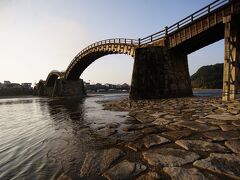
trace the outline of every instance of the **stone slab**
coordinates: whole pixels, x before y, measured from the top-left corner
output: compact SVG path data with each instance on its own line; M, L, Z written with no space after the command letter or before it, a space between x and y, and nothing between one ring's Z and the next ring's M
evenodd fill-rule
M240 130L240 127L233 125L229 124L231 125L228 124L226 125L222 125L218 126L223 130L221 131L229 131Z
M152 135L149 135L144 138L143 137L143 142L146 148L150 148L151 146L163 144L171 141L168 139L155 134L150 134Z
M166 173L170 176L172 180L207 180L208 178L204 176L205 175L201 173L198 169L194 168L186 169L187 168L177 167L165 167L164 166L163 171Z
M207 142L209 141L197 140L177 140L175 143L180 146L187 150L199 151L203 151L220 152L227 152L228 150L223 146L217 143Z
M233 140L240 139L240 131L214 131L210 132L207 132L203 133L203 135L215 141Z
M161 126L168 124L173 121L162 118L157 118L156 120L152 122L152 123L156 125Z
M232 124L236 126L240 126L240 121L236 121L232 122Z
M203 123L204 124L209 123L213 125L223 125L227 123L227 121L222 121L214 119L202 118L200 119L196 119L196 122Z
M127 145L127 147L137 152L138 151L143 149L144 147L144 145L142 141L137 141L139 142L129 142Z
M161 179L159 175L155 172L148 172L144 174L137 178L137 180L157 180Z
M206 118L217 119L217 120L230 121L239 120L239 118L233 115L227 114L214 114L210 115L207 115Z
M194 162L193 165L198 167L204 169L217 173L225 175L235 179L240 179L240 157L236 155L232 154L227 154L211 153L209 157L205 159L199 160Z
M190 136L192 133L192 131L188 130L178 130L174 131L167 131L162 133L162 135L164 135L173 139L176 140L186 137Z
M231 141L227 141L226 140L225 145L234 152L240 154L240 140L229 140Z
M142 123L147 123L151 122L155 120L153 117L149 116L142 112L140 113L138 113L133 117L137 118L135 119Z
M85 158L84 162L80 171L80 177L82 177L100 175L112 165L114 161L115 161L124 155L124 153L120 150L116 148L111 148L113 149L108 149L90 152L87 153Z
M128 160L124 160L113 167L106 171L103 175L109 179L119 180L128 179L132 179L136 177L139 174L147 169L147 167L139 163L133 162L129 162Z
M151 149L143 153L143 156L144 158L149 164L153 166L157 166L159 165L164 167L169 166L167 167L180 166L194 161L200 157L199 155L193 152L178 149L168 148L154 148L156 149Z
M155 118L159 118L163 116L169 114L165 112L157 112L149 115Z
M169 140L168 139L155 134L152 134L145 136L143 139L139 140L136 142L130 142L127 144L128 148L129 148L137 152L138 151L143 149L144 147L149 148L156 145L160 145L171 141Z
M202 124L194 121L180 121L172 124L174 125L188 128L192 130L201 132L206 131L210 131L219 129L219 128L215 126L211 126L206 124Z

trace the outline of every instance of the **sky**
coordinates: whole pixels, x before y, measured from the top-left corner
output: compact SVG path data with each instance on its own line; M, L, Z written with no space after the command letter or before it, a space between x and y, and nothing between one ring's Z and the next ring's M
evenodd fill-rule
M136 39L145 37L175 23L212 2L214 0L118 0L0 0L0 82L7 80L14 82L22 83L27 82L36 83L41 79L45 80L51 70L55 70L64 71L75 56L83 49L94 42L110 38L127 38ZM80 77L85 81L92 83L108 83L121 84L126 83L130 84L131 80L133 65L133 58L126 55L107 55L97 60L88 67ZM200 66L219 63L223 63L223 40L222 40L188 55L189 70L191 74L195 73Z

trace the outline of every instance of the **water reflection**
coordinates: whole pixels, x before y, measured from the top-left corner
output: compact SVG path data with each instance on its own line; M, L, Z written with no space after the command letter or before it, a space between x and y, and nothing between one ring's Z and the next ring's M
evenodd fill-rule
M0 110L1 108L0 118L0 179L54 179L62 174L67 174L73 178L77 178L86 153L91 150L102 148L116 144L116 137L121 136L120 127L125 125L119 125L119 131L115 129L117 131L113 137L109 138L106 133L109 130L104 128L110 123L116 123L120 124L125 121L126 113L122 112L112 112L103 110L101 104L95 102L117 98L122 96L96 96L80 100L72 99L67 100L59 99L36 98L20 99L0 99Z

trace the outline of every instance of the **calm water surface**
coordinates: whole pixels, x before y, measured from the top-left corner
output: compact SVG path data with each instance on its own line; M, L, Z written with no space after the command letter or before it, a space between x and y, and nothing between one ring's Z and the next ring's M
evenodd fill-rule
M100 148L106 144L112 144L102 140L98 134L96 134L96 129L100 129L109 123L116 122L121 124L119 128L118 134L122 134L120 130L124 124L127 113L123 112L113 112L103 110L101 105L96 101L101 101L126 97L128 95L109 95L89 97L82 100L53 100L45 98L22 98L0 99L0 179L54 179L63 173L77 179L80 170L80 166L83 162L85 153L96 148Z
M80 168L85 156L85 153L91 150L102 148L117 142L111 142L112 140L108 138L103 138L104 134L104 128L108 123L120 123L117 133L118 138L121 138L121 130L125 124L125 122L128 117L126 112L115 112L103 110L102 106L98 101L110 100L127 97L127 94L109 94L105 95L88 97L82 100L68 100L41 98L22 98L0 99L0 179L55 179L62 174L66 174L75 179L79 177ZM193 93L199 96L219 96L221 92L217 90L203 91L198 90Z

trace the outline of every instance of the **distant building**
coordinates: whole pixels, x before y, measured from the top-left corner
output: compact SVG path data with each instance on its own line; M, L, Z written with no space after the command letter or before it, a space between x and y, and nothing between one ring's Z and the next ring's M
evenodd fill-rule
M22 85L21 83L22 87L27 88L29 88L30 90L32 83L22 83Z
M121 85L122 87L122 89L127 90L131 89L130 88L130 84L129 86L127 83L125 83Z
M4 81L4 84L7 85L11 84L11 82L9 81Z
M90 86L90 83L86 82L84 82L84 86L86 87Z
M22 86L18 83L10 83L9 85L8 83L8 87L17 88L22 88Z

